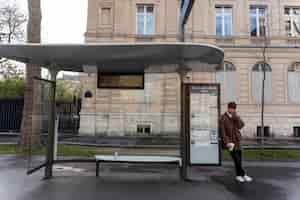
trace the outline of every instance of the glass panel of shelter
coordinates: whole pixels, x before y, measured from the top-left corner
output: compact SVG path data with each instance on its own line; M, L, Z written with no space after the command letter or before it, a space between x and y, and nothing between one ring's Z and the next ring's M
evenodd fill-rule
M159 73L154 72L150 73L145 73L143 79L143 88L117 88L122 85L122 81L128 82L128 75L104 81L102 86L106 86L111 85L111 81L115 81L115 88L100 88L98 84L94 85L95 81L85 85L83 91L84 91L80 115L80 126L78 136L70 138L62 139L66 142L92 146L97 146L94 148L103 148L108 146L116 148L107 148L107 153L113 155L115 151L118 151L118 155L156 155L179 156L180 132L180 83L178 73ZM101 73L97 76L85 76L87 81L101 79ZM140 83L140 76L136 75L138 82ZM150 148L155 145L158 148ZM167 151L165 147L169 147Z

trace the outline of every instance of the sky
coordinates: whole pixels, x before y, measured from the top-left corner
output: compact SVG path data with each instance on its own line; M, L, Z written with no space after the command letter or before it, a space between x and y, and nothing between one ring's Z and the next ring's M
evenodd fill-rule
M42 14L42 43L84 43L84 34L86 30L87 14L87 0L41 0ZM15 2L23 12L27 15L28 10L27 5L27 0L0 0L0 4L4 2ZM46 70L42 70L42 77L44 77L48 74ZM63 72L66 74L71 74L73 75L78 73L67 72ZM24 68L24 64L19 64L19 67ZM62 73L59 73L58 77L62 76Z
M42 43L84 43L84 34L86 30L87 12L87 0L41 0L42 8ZM8 0L14 2L15 1L22 10L27 13L27 0ZM0 0L3 1L8 1L6 0Z

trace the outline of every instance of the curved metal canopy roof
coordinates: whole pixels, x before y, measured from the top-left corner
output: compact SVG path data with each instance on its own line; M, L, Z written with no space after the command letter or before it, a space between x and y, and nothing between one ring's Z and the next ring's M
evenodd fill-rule
M99 71L112 72L128 72L132 73L139 72L143 72L148 65L167 64L177 64L183 61L199 61L202 63L215 64L219 64L223 61L224 53L222 49L212 45L192 43L97 43L93 44L0 44L0 57L14 60L26 63L34 64L57 70L83 72L83 65L97 65Z

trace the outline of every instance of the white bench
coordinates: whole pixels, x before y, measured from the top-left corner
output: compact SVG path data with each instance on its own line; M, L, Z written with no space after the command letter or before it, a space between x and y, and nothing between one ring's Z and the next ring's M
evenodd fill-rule
M116 156L104 155L97 155L95 156L96 162L96 176L99 176L99 171L100 163L145 163L164 164L175 164L179 166L180 168L182 165L182 160L180 157L166 156L136 156L120 155Z

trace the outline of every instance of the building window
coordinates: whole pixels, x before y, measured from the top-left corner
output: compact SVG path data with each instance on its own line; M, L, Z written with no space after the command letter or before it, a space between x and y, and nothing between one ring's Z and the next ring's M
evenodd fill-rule
M296 36L300 36L300 6L299 8L293 7L287 7L284 12L285 16L285 28L287 36L296 37Z
M300 137L300 127L299 126L297 127L293 127L293 133L294 137Z
M150 135L151 133L151 125L149 124L138 124L137 127L137 133L141 134Z
M110 25L111 23L111 8L102 8L101 11L101 21L102 25Z
M267 11L266 7L262 7L252 6L250 8L250 32L251 36L255 37L259 37L266 36L267 26Z
M216 9L216 35L219 37L227 37L232 35L232 9L231 7L217 6Z
M266 73L265 82L265 94L264 96L265 102L270 103L272 100L272 70L270 66L266 63L259 63L255 65L254 65L252 69L252 95L255 101L259 103L261 102L262 96L262 83L264 75L263 70L264 68Z
M288 97L290 102L295 103L300 103L300 67L300 63L294 63L293 65L288 68Z
M222 67L218 68L216 74L216 81L221 84L221 95L222 103L227 103L232 101L236 101L236 70L235 66L231 63L227 62L224 62L224 66L223 64Z
M270 131L270 127L268 126L264 126L264 137L270 137L271 135ZM261 126L257 126L257 137L262 137L262 130Z
M150 35L154 34L154 6L152 5L137 5L136 24L136 31L138 35Z

